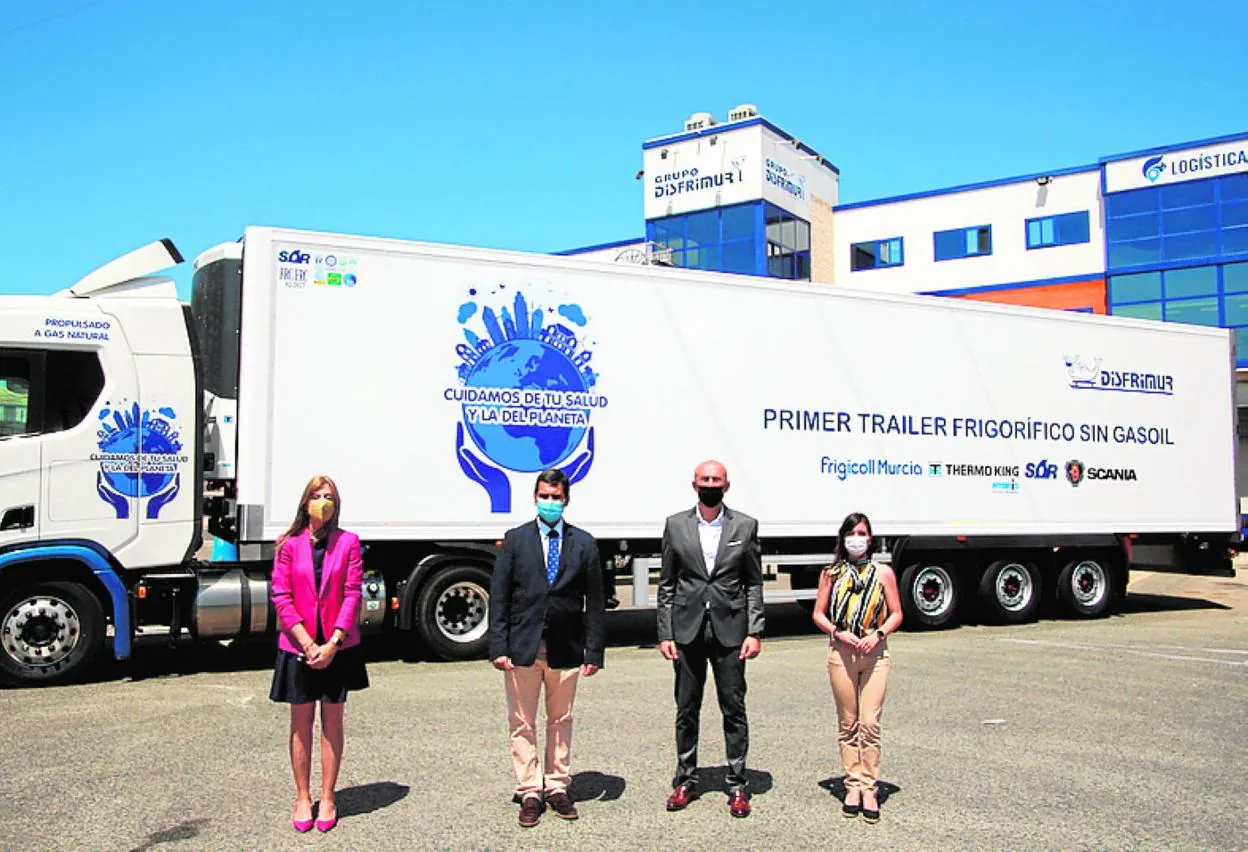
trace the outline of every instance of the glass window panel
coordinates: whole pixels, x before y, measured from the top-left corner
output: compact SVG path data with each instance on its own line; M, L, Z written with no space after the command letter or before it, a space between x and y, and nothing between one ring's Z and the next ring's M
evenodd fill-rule
M964 257L966 252L965 239L965 232L961 230L951 230L934 233L934 252L936 261L940 261Z
M1220 196L1223 201L1235 199L1248 199L1248 173L1226 176L1218 179ZM1244 352L1245 356L1248 357L1248 352Z
M1217 294L1217 266L1203 266L1183 269L1171 270L1164 272L1165 298L1169 299L1213 295Z
M1105 198L1107 217L1115 217L1136 214L1158 210L1160 205L1159 192L1154 187L1127 192L1110 194Z
M1248 263L1225 264L1222 268L1223 292L1248 291ZM1244 353L1248 358L1248 349Z
M1212 206L1206 206L1167 211L1162 214L1162 231L1166 234L1206 230L1213 230L1216 226L1216 208Z
M1248 202L1224 204L1221 209L1221 223L1223 227L1230 227L1240 225L1248 225Z
M1059 217L1055 217L1057 221L1057 241L1062 245L1089 242L1089 215L1086 211L1079 213L1065 214Z
M721 267L723 271L744 274L757 274L755 254L755 244L753 240L722 244L721 249Z
M1226 295L1223 306L1224 312L1224 321L1227 326L1244 325L1248 324L1248 294ZM1248 357L1248 349L1238 349L1239 355L1243 357Z
M719 215L717 210L710 210L702 212L689 214L686 218L686 241L695 246L720 242L719 231Z
M876 260L877 244L873 242L853 244L851 247L851 269L856 271L876 268Z
M1159 218L1156 213L1132 216L1119 219L1108 220L1106 225L1107 241L1113 242L1157 236L1159 232Z
M1214 180L1203 180L1170 185L1161 188L1162 209L1214 203Z
M800 219L796 220L797 228L797 248L801 251L808 251L810 248L810 224Z
M1054 220L1051 218L1047 218L1040 221L1041 244L1046 245L1052 245L1055 241L1055 235Z
M752 204L730 206L722 210L722 238L725 242L740 239L750 239L754 238L756 205Z
M1150 239L1132 242L1110 244L1108 248L1109 266L1114 267L1119 267L1158 262L1160 258L1160 239Z
M796 278L799 280L805 280L807 281L811 279L811 261L809 252L801 252L796 255Z
M1248 253L1248 227L1237 227L1239 228L1226 229L1222 231L1222 254Z
M651 222L650 226L653 230L652 241L660 245L676 250L682 249L684 244L683 233L683 217L675 217Z
M1027 222L1027 244L1028 248L1033 248L1040 245L1041 233L1040 222L1037 220Z
M720 245L701 247L698 251L697 268L710 271L720 271Z
M1112 315L1121 316L1141 319L1162 320L1162 304L1158 302L1150 303L1126 305L1116 305L1112 307Z
M792 279L794 276L795 262L793 254L785 254L768 258L768 274L772 277L787 279Z
M1165 321L1212 326L1219 326L1218 303L1217 297L1165 302Z
M1162 259L1173 260L1214 256L1217 252L1217 232L1211 231L1199 233L1163 237L1162 248Z
M781 244L788 249L793 250L797 248L797 223L795 219L787 218L781 223Z
M1111 303L1116 305L1125 302L1136 302L1160 299L1162 295L1161 288L1161 272L1146 272L1136 274L1112 276L1109 280L1109 295Z
M974 229L974 253L984 255L992 253L991 242L991 226ZM968 249L970 245L970 241L968 241Z
M885 265L900 265L902 262L902 239L893 239L881 242L880 261Z
M1235 330L1235 341L1237 362L1239 366L1245 366L1248 362L1248 328L1240 328Z

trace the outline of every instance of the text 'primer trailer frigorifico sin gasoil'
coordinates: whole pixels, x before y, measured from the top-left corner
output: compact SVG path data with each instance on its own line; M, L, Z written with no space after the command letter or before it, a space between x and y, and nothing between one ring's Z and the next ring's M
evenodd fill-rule
M182 259L167 240L130 253L55 296L0 298L0 675L20 684L70 679L107 646L118 659L130 656L137 630L220 640L273 633L268 581L273 550L309 477L329 473L343 490L342 521L366 543L363 621L367 630L416 635L436 658L465 659L485 654L490 566L502 532L531 518L535 473L560 466L572 479L571 517L599 539L605 566L632 578L631 603L650 606L663 518L693 500L690 472L704 458L722 459L732 475L728 502L758 516L767 571L786 575L766 597L808 603L842 516L865 511L889 545L910 627L951 624L972 604L996 621L1023 622L1050 599L1073 616L1102 615L1140 562L1182 571L1227 573L1238 532L1232 351L1228 331L933 298L874 294L821 285L333 234L249 227L242 240L214 246L195 260L190 306L179 302L172 281L148 276ZM203 527L237 549L231 561L198 562Z

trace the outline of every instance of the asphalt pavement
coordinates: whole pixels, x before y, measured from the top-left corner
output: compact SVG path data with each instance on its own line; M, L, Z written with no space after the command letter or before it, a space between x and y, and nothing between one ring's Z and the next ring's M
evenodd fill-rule
M730 817L722 791L723 748L718 711L709 687L703 722L704 795L681 814L663 810L674 763L672 671L652 646L653 612L612 612L607 668L580 686L576 706L572 793L582 814L574 824L547 817L533 830L516 827L502 678L484 663L409 662L394 642L373 642L370 689L350 697L338 827L329 835L296 835L287 822L294 794L285 750L287 710L268 701L270 645L164 647L159 639L142 640L135 663L102 665L93 682L65 687L0 691L0 850L16 850L474 849L792 849L841 846L859 849L1248 849L1248 581L1137 573L1129 596L1113 617L1090 622L1048 618L1021 627L975 626L892 637L894 668L883 720L883 773L888 793L878 826L840 817L834 709L825 671L826 642L795 604L769 606L769 639L748 672L754 815L742 821Z

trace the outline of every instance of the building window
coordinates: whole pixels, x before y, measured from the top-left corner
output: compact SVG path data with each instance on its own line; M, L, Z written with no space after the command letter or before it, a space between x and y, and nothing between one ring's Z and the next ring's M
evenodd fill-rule
M934 255L936 261L941 261L992 254L991 235L991 226L977 226L975 227L954 229L934 233Z
M670 253L672 265L677 267L800 280L810 280L810 224L767 202L752 202L742 204L661 218L647 222L647 240Z
M1225 264L1212 264L1126 274L1112 275L1108 278L1109 311L1112 315L1161 321L1225 327L1234 330L1237 343L1237 362L1240 367L1248 366L1248 262Z
M765 216L767 276L792 280L810 280L810 227L808 223L767 202Z
M851 244L851 271L858 271L904 265L903 238L894 238Z
M1153 265L1173 265L1217 261L1248 253L1248 174L1240 174L1113 194L1105 198L1107 261L1111 270Z
M1090 242L1089 212L1081 212L1031 219L1026 220L1027 249L1033 249Z

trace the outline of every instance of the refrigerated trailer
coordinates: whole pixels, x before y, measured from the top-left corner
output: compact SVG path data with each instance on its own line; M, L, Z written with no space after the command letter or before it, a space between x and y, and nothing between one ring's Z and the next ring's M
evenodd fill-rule
M155 624L202 639L242 638L274 631L268 578L275 539L289 526L304 483L316 473L334 476L342 491L341 520L366 543L363 622L369 630L415 631L434 656L460 660L485 653L491 561L504 530L533 517L532 488L538 471L561 466L572 480L569 516L598 538L606 567L627 566L634 603L648 605L664 516L693 502L692 469L705 458L723 460L732 480L726 502L759 517L765 564L789 575L788 589L768 594L809 601L843 515L866 511L897 568L908 625L947 625L973 604L997 620L1025 621L1049 598L1074 615L1099 616L1126 586L1133 548L1177 571L1227 572L1240 525L1234 479L1236 440L1232 338L1223 330L661 268L274 228L248 228L241 240L210 248L194 262L191 303L179 303L172 281L150 275L182 260L168 240L132 252L52 297L0 297L0 368L5 404L0 443L0 676L13 683L71 678L108 644L117 658L130 656L136 630ZM198 562L204 527L238 548L231 562Z

